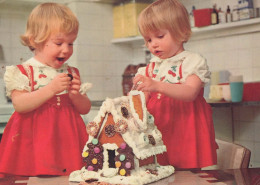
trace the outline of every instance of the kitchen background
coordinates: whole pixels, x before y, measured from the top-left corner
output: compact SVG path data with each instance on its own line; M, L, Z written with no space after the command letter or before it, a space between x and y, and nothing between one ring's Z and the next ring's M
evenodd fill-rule
M69 63L79 68L82 81L93 83L93 88L89 91L88 95L92 101L98 101L103 100L107 97L114 98L122 95L122 75L126 67L130 64L136 64L145 63L147 59L147 52L143 45L142 37L135 37L129 41L126 39L113 39L113 0L104 0L101 2L95 2L88 0L57 0L54 2L66 3L78 17L80 24L80 29L78 38L75 44L75 51ZM232 24L214 25L197 29L193 29L194 34L189 42L185 44L185 49L200 53L206 58L211 71L222 71L227 70L233 75L243 75L245 82L253 82L260 81L260 19L256 18L251 20L245 20ZM218 138L229 141L233 138L236 143L244 145L251 150L252 154L251 156L250 167L260 167L260 105L248 105L246 106L227 106L213 107L213 113L217 139ZM24 33L26 24L27 17L35 5L43 0L36 2L32 0L0 0L0 55L2 47L3 54L0 58L0 65L15 65L31 57L32 54L27 47L22 46L19 40L19 36ZM191 12L193 4L197 9L210 8L215 4L225 11L229 4L232 12L233 6L237 4L237 0L181 0L189 12ZM0 92L2 105L5 104L5 98ZM0 76L0 84L3 82Z

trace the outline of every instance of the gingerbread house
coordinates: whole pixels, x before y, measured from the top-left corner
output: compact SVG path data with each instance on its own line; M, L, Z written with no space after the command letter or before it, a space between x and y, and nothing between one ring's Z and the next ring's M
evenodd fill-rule
M93 180L111 183L122 184L144 184L159 180L170 175L174 172L174 168L171 166L160 166L157 162L156 155L165 152L166 148L162 140L162 135L155 125L154 122L153 116L147 111L144 93L136 90L130 92L128 96L123 96L118 98L112 99L107 98L103 103L97 115L92 122L87 124L87 131L89 135L89 139L84 148L82 155L84 161L86 165L80 170L72 172L70 175L70 181L93 181Z

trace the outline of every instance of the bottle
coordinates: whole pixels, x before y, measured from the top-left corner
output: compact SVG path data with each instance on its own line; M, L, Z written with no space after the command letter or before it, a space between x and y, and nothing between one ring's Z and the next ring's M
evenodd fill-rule
M232 20L233 22L238 21L239 21L239 14L238 5L235 5L232 12Z
M218 24L219 19L218 18L218 13L216 9L216 3L213 7L213 9L211 15L211 24L213 25Z
M194 13L193 13L195 9L195 6L192 6L192 9L189 15L190 17L190 23L191 27L195 27Z
M226 22L228 23L232 21L231 10L230 11L230 7L228 4L226 12Z
M218 20L219 18L218 23L226 23L226 16L225 12L222 11L221 8L219 8L218 13Z

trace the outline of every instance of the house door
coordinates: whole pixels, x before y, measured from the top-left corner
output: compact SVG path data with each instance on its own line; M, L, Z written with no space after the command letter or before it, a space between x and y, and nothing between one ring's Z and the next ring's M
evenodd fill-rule
M115 165L115 150L107 150L108 152L109 159L108 157L109 168L116 168Z

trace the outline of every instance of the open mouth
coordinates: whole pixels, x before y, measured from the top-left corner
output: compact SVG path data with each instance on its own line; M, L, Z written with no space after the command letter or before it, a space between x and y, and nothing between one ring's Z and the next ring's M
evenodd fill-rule
M60 62L64 62L65 60L65 58L61 57L57 57L57 60Z
M163 52L161 51L155 51L155 53L154 51L155 55L159 55Z

